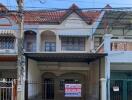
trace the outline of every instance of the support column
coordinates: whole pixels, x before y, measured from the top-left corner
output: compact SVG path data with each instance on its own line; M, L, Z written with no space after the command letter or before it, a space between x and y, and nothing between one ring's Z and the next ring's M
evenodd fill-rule
M41 34L37 33L37 37L36 44L36 52L40 52L40 35Z
M104 78L102 78L100 79L101 83L101 92L100 90L101 94L101 100L107 100L107 96L106 98L107 94L106 81L106 79Z
M106 91L107 89L106 93L108 94L106 94L107 98L106 96L107 100L110 100L110 71L111 73L110 69L110 65L109 52L110 54L111 48L111 42L112 34L105 34L104 37L104 52L107 53L108 53L108 56L105 57L105 76L107 83L107 87Z
M93 36L90 36L89 41L90 39L90 50L93 52L95 52L94 47L94 40Z
M61 52L61 42L59 36L60 35L56 35L56 52Z
M109 53L111 50L111 42L112 34L105 34L104 37L104 51L105 53Z

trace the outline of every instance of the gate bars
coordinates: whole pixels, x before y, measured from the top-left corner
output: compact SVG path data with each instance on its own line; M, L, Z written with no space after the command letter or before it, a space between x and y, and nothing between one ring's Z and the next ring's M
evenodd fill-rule
M13 79L14 80L10 79L12 80L2 79L4 80L0 80L0 100L16 100L17 92L17 81Z

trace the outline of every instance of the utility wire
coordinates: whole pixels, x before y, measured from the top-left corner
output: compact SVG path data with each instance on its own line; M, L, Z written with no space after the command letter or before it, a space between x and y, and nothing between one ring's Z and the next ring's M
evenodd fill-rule
M106 8L103 7L103 8L98 7L100 8L94 7L96 8L93 7L89 8L80 8L75 10L110 10L108 9L113 10L121 10L132 9L132 7L118 7ZM30 6L26 6L23 8L41 8L41 10L69 10L69 8L52 8L42 7ZM15 8L19 6L5 6L8 7L12 7L10 8L14 7Z

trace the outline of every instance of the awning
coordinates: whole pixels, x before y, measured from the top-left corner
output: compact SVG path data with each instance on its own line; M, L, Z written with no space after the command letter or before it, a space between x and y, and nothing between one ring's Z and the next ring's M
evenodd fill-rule
M42 61L55 62L89 62L93 61L97 59L99 59L108 55L105 53L25 53L25 56L28 58L38 61Z
M16 36L16 32L13 30L0 30L0 36Z
M66 30L62 32L58 32L59 36L73 36L82 37L86 37L90 36L90 34L88 30L84 31L85 30L76 30L78 31L72 30Z

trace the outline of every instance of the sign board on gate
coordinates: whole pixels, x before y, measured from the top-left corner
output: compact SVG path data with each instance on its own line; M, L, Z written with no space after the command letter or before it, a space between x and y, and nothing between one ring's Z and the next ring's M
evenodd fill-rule
M119 91L119 87L117 86L113 86L113 90L114 92L118 92Z
M65 84L65 97L81 97L81 86L82 88L81 84Z

